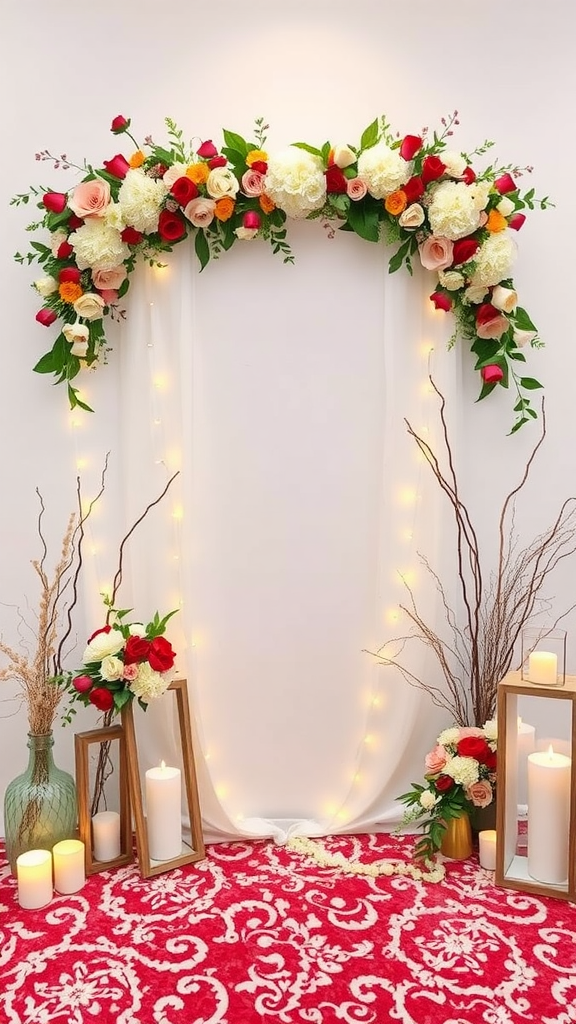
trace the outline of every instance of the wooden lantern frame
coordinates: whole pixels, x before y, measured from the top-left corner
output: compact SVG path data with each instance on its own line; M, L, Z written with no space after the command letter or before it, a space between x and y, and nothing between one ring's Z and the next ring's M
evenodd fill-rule
M131 863L134 859L133 850L132 821L129 792L127 750L124 731L121 725L116 725L75 734L75 767L78 801L78 826L79 836L85 847L85 869L87 875L120 867ZM121 852L119 856L109 861L96 861L93 855L90 803L90 785L89 752L91 746L117 741L119 742L119 788Z
M122 709L122 725L125 733L128 764L128 777L140 873L145 879L204 858L205 854L193 748L191 724L186 679L172 681L166 692L173 692L176 697L181 746L182 764L188 813L190 822L191 838L190 844L183 839L182 854L172 859L160 862L152 861L150 857L146 819L144 811L136 734L131 700Z
M521 678L521 672L510 672L498 685L498 786L496 862L495 885L541 896L550 896L576 903L576 676L565 676L563 685L538 685ZM518 695L567 701L570 705L571 715L571 765L570 788L568 877L567 885L541 883L529 877L527 871L527 858L516 854L518 824L517 775Z

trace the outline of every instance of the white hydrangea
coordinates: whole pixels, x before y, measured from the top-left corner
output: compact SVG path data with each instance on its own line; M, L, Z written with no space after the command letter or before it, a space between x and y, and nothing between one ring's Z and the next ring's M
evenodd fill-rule
M264 183L264 191L289 218L304 219L309 213L322 207L326 198L326 182L321 160L317 157L297 147L291 146L269 158L267 171Z
M464 276L458 271L451 270L449 271L439 271L439 281L441 285L449 290L457 290L461 288L465 282Z
M162 695L168 687L170 682L171 672L160 673L152 669L148 662L142 662L138 667L138 673L135 679L130 682L130 689L134 696L141 699L146 703L153 699Z
M107 226L117 229L118 231L122 231L125 226L122 210L119 203L111 202L107 207L104 213L104 219Z
M463 297L464 301L470 304L478 304L483 301L487 294L487 288L483 286L474 285L476 286L470 286L466 288Z
M86 664L101 662L108 656L117 654L124 646L125 641L120 631L112 628L109 632L100 632L92 639L85 649L82 659L83 663Z
M412 163L406 161L402 158L397 150L392 150L385 142L381 141L361 154L358 160L358 175L367 183L369 192L374 198L383 199L398 189L410 179L412 171Z
M69 241L75 251L77 267L82 270L88 268L95 270L110 270L116 268L126 260L130 254L129 247L122 241L120 233L117 229L106 224L103 218L88 218L83 225L69 236Z
M478 781L479 777L479 770L478 763L474 758L461 756L456 755L448 760L443 770L444 774L449 775L456 783L461 785L465 788Z
M428 211L428 216L433 235L444 237L454 241L472 234L478 228L480 221L480 210L476 207L475 192L463 182L449 181L442 181L433 189L431 202Z
M119 191L118 200L124 222L137 230L146 234L157 230L161 207L166 195L166 187L162 180L152 179L145 174L142 169L138 168L128 171Z
M454 745L458 743L460 736L460 730L456 727L452 727L443 731L437 738L437 745L445 747L448 745Z
M490 183L483 181L476 181L471 184L468 187L472 195L475 208L480 211L484 210L487 204L490 195L491 187Z
M470 285L487 287L498 284L502 280L510 276L516 253L516 247L514 242L507 232L498 232L490 235L482 245L474 258L476 268Z
M493 719L487 721L483 727L483 731L486 739L488 743L496 743L498 734L497 719Z

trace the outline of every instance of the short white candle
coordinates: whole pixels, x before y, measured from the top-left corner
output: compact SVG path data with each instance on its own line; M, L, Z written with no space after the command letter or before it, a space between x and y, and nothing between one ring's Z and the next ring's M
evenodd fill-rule
M528 803L527 763L528 756L535 750L535 727L523 722L521 718L518 718L517 756L518 772L518 804L525 805Z
M181 794L181 773L179 769L167 766L163 762L160 766L147 770L145 774L145 785L148 839L150 858L157 861L171 860L181 855L182 849Z
M557 685L557 654L543 651L535 651L529 655L529 668L528 673L530 681L536 684L545 685Z
M484 830L479 833L479 856L480 866L488 870L494 871L496 867L496 830Z
M53 894L52 867L52 855L50 851L44 850L31 850L20 855L16 860L19 905L24 909L38 909L44 907L51 901Z
M547 752L536 752L528 755L528 874L537 881L552 884L566 884L568 873L569 823L571 758L556 752L550 747Z
M120 855L121 851L120 826L120 816L118 812L110 811L101 811L92 817L92 831L94 859L101 862L112 861Z
M59 894L71 894L79 891L85 885L85 850L84 843L77 839L62 840L55 844L52 851L54 866L54 887Z

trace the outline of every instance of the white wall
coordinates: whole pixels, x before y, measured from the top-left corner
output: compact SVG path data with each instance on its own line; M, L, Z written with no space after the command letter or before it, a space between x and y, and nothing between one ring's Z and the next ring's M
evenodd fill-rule
M295 0L289 6L221 0L219 6L102 0L97 9L62 3L26 5L6 0L0 67L4 123L0 186L3 332L0 395L3 485L0 506L1 631L10 643L18 640L14 605L34 607L34 581L28 563L37 553L35 486L48 504L52 546L57 544L74 496L77 457L89 460L82 474L87 491L95 487L105 451L112 450L112 469L96 533L105 550L86 568L88 613L76 620L80 649L98 614L97 592L132 513L156 494L165 479L158 468L127 493L125 451L131 371L117 350L127 335L117 331L109 366L90 376L87 386L98 413L72 430L63 393L31 371L49 333L33 322L38 303L29 286L35 275L12 262L12 253L25 247L29 212L8 207L9 198L33 183L68 188L75 182L33 159L38 149L99 162L122 148L108 130L113 115L131 116L135 135L162 138L164 116L176 118L187 135L219 139L222 127L248 133L257 115L270 121L269 148L297 140L356 139L372 117L385 112L399 132L414 132L458 108L462 124L454 144L469 150L489 136L501 162L535 166L530 180L539 195L551 194L556 208L531 215L520 236L516 284L547 345L529 364L546 386L549 436L517 527L526 541L552 518L561 499L574 491L572 389L573 365L570 304L575 213L568 182L574 157L572 123L574 13L559 2L470 3L413 1L409 8L360 0L355 5ZM216 754L202 771L203 794L216 832L242 817L326 817L325 805L345 802L363 735L377 725L382 751L362 768L370 783L347 817L355 823L392 816L392 799L414 776L439 720L399 682L386 691L386 719L369 721L363 697L375 683L360 649L385 639L384 611L399 598L391 563L406 552L389 551L383 579L381 543L400 480L382 479L382 445L405 445L401 416L420 408L413 366L393 355L393 347L416 341L419 332L407 315L406 340L398 310L422 311L427 282L406 285L387 280L385 256L350 237L329 244L316 225L299 225L292 233L298 266L285 268L266 251L234 251L195 284L195 335L210 342L195 364L195 484L184 480L189 506L188 559L184 571L172 569L157 595L148 579L146 601L160 604L184 585L190 598L181 624L202 744ZM507 438L513 402L503 392L476 406L477 385L467 353L444 354L439 343L434 369L462 382L454 404L464 486L490 560L498 508L533 444L535 429ZM0 727L0 792L22 765L27 721L5 684ZM378 388L383 381L379 333L392 323L397 336L387 339L386 370L394 401L383 418ZM572 604L574 567L566 565L550 595L555 610ZM326 464L330 430L313 415L320 399L341 429ZM129 316L133 329L150 293L133 288ZM60 763L72 765L72 733L61 731L57 738ZM410 552L435 546L439 536L426 536L424 514ZM330 480L340 535L326 536ZM213 647L188 647L205 623L213 629ZM267 556L251 574L250 554L261 540ZM322 365L334 337L338 363ZM214 790L226 792L224 816L219 816ZM343 389L338 373L348 372L356 387ZM265 533L284 530L282 549ZM154 466L153 438L141 440ZM330 756L317 756L320 732ZM411 749L394 749L396 735ZM569 670L576 670L569 641Z

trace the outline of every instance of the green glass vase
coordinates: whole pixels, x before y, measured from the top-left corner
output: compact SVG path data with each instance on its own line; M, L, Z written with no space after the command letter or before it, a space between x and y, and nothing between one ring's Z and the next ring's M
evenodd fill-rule
M22 853L32 849L50 849L61 840L75 837L77 828L77 796L74 778L54 764L52 749L54 742L52 732L44 735L28 734L29 761L26 771L10 782L6 790L4 801L4 817L6 844L6 856L15 875L17 857Z

